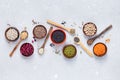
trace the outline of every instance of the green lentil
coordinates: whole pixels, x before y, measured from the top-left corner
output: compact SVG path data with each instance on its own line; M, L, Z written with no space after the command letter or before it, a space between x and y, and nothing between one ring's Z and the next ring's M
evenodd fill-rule
M66 45L63 49L63 53L65 57L69 58L73 58L76 54L76 50L75 46L71 45Z

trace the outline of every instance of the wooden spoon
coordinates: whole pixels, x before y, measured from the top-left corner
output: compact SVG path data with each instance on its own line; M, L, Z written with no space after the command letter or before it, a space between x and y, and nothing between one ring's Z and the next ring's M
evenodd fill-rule
M99 37L113 27L111 26L113 25L110 25L99 34L92 38L88 39L87 44L90 45Z
M20 43L28 37L28 32L26 31L22 31L20 35L20 40L19 41L16 45L12 51L9 55L11 58L12 56L19 45Z
M54 27L50 27L49 31L47 35L43 44L39 49L39 51L38 51L41 56L44 52L44 48L47 41L51 32L53 28Z
M80 45L83 50L91 57L93 57L93 53L85 47L83 43L81 42L79 37L74 37L74 39L75 43Z
M62 25L57 23L50 20L47 20L47 24L48 23L55 26L59 28L61 28L65 30L71 34L74 34L75 33L75 29L66 27Z

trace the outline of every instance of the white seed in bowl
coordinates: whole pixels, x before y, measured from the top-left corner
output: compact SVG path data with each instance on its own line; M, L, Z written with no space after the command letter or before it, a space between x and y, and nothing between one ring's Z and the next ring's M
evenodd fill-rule
M13 40L17 39L17 38L19 35L17 30L13 28L10 28L6 33L6 38L7 36L8 40Z
M91 36L95 34L97 30L95 24L91 23L88 23L84 25L84 30L83 28L84 33L88 36Z

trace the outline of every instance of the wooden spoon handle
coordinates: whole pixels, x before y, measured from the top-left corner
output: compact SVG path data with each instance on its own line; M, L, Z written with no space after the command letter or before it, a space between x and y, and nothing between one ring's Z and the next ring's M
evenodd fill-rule
M9 55L11 58L12 56L14 53L14 52L17 48L21 42L22 40L20 38L20 40L16 45L12 51Z
M106 32L113 27L111 26L113 25L110 25L105 29L97 36L96 37L96 38L100 36Z
M55 26L59 28L61 28L68 31L69 33L70 29L65 27L62 25L57 23L50 20L47 20L47 24L48 23Z
M93 53L84 46L82 42L79 42L79 44L82 48L89 56L93 57Z
M46 37L44 42L42 46L44 48L45 45L48 39L50 34L53 29L53 27L50 27L50 28Z

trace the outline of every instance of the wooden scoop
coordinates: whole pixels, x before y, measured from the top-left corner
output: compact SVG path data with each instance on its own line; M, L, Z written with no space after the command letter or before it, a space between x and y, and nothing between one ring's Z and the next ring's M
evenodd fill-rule
M47 24L48 23L55 26L59 28L61 28L65 30L71 34L74 34L75 33L75 29L66 27L62 25L57 23L50 20L47 20Z
M39 49L39 51L38 51L41 56L44 52L44 48L47 41L51 32L53 28L54 27L50 27L49 31L47 35L43 44Z
M93 57L93 53L85 47L83 43L81 42L79 37L74 37L74 39L75 43L80 45L83 50L91 57Z
M20 43L28 37L28 32L26 31L22 31L20 35L20 40L19 41L16 45L12 51L9 55L11 58L12 56L19 45Z
M113 25L109 25L106 29L104 29L101 33L96 36L92 38L88 39L87 44L90 45L96 40L94 39L96 39L106 32L113 27L111 26Z

